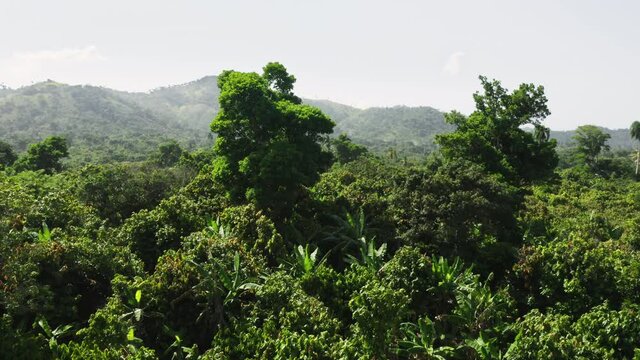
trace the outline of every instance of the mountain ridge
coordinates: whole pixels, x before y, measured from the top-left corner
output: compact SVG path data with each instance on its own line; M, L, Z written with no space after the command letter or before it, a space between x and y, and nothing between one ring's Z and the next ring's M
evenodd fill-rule
M190 150L212 144L212 135L209 130L209 125L219 109L217 99L219 93L216 76L206 76L187 83L157 88L146 92L130 92L92 85L70 85L50 80L14 89L0 86L0 139L8 142L19 151L24 151L27 145L51 135L64 135L70 141L71 162L75 164L113 160L120 161L135 161L145 158L163 141L174 139ZM432 107L398 105L390 107L379 107L359 108L324 99L303 99L304 103L318 107L336 122L335 134L345 133L358 143L368 146L372 151L380 153L394 147L398 155L421 156L435 149L434 138L437 134L453 130L453 126L446 123L442 112ZM626 149L636 146L626 129L604 129L613 136L610 141L612 149ZM570 146L573 131L551 131L551 137L557 139L560 146Z

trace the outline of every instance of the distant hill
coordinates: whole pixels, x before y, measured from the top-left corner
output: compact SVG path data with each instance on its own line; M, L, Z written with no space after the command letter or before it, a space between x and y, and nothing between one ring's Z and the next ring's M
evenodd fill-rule
M431 107L415 107L399 106L383 108L379 107L364 109L359 109L328 101L320 100L305 100L305 102L318 107L336 122L336 127L334 131L336 134L347 133L354 141L365 145L375 152L381 152L391 148L395 149L399 155L418 155L427 153L435 148L434 141L435 134L452 131L454 127L444 122L443 113Z
M132 93L91 86L72 86L50 81L40 83L18 89L11 89L0 86L0 139L9 142L19 151L24 151L28 145L51 135L64 135L70 142L70 163L74 165L93 162L145 160L162 142L173 138L189 149L212 145L213 135L209 130L209 124L218 111L218 90L216 76L209 76L186 84L160 88L144 93ZM412 107L402 106L361 109L325 100L304 99L305 103L319 107L336 122L335 134L346 133L356 142L366 145L373 151L381 153L391 148L395 149L399 156L420 156L436 148L433 141L436 134L453 130L452 126L444 122L443 113L431 107ZM612 135L610 142L612 149L623 149L635 146L626 129L618 130L605 130ZM570 146L573 131L552 131L552 137L558 139L560 146Z
M176 139L186 147L194 148L211 144L206 126L199 129L191 122L183 121L189 111L196 114L200 105L197 99L197 92L193 90L189 107L178 101L170 102L162 98L169 92L179 92L177 88L160 89L149 94L127 93L94 86L72 86L49 81L14 90L0 91L0 138L10 143L19 151L24 151L28 144L38 141L50 135L64 135L70 143L70 161L75 164L94 162L137 160L145 159L161 143L169 139ZM210 115L199 114L193 118L199 120L205 115L211 120ZM212 97L209 102L215 102L216 97Z
M180 85L159 88L147 93L130 93L118 92L121 96L130 98L146 109L150 109L170 121L174 122L183 127L200 131L209 129L209 126L219 107L218 101L219 91L217 84L217 77L213 76L208 76L196 81Z

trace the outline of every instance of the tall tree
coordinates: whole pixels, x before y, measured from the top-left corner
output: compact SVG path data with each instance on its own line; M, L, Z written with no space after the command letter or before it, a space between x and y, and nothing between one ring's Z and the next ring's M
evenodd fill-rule
M578 153L582 156L585 162L588 166L593 167L597 165L598 155L603 151L609 150L609 146L606 144L607 140L611 137L610 134L604 132L599 128L593 125L584 125L578 127L574 136L573 139L575 141Z
M482 93L478 92L473 95L477 109L467 117L456 111L446 114L446 120L457 127L454 132L437 136L436 140L445 156L451 158L462 158L483 165L487 171L504 175L506 179L515 184L524 184L543 179L551 175L559 159L555 151L556 141L548 138L548 130L541 123L550 113L543 87L524 83L511 93L496 80L490 81L481 75L480 79L483 89ZM535 135L521 128L525 125L533 125L536 129Z
M61 160L69 155L66 141L63 137L55 136L51 136L41 142L30 145L26 154L19 159L16 164L16 168L19 170L43 170L49 174L60 171L62 168Z
M214 163L214 176L228 188L230 197L236 201L249 200L277 215L286 216L297 198L318 179L319 173L331 164L331 154L322 147L323 135L332 133L334 123L317 108L302 104L300 99L293 94L294 79L280 63L269 63L263 69L263 74L225 71L218 78L220 110L211 125L212 131L218 134L214 147L217 157Z
M10 166L17 160L17 156L14 151L10 144L0 140L0 169Z
M631 137L639 141L640 141L640 122L636 121L634 121L631 125L630 129L630 133ZM635 174L637 177L639 171L640 165L640 148L637 148L636 151L635 160L636 166L635 170Z
M171 140L167 142L159 145L157 153L155 155L155 160L157 164L163 167L167 167L175 165L180 159L184 151L178 143L174 140Z
M336 138L331 141L331 144L333 148L336 159L340 164L343 164L354 160L368 152L366 147L353 143L347 135L343 133Z

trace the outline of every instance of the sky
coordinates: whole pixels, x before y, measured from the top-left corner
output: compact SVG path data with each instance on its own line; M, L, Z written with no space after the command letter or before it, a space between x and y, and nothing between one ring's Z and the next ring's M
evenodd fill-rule
M147 91L158 87L188 82L229 69L258 72L268 61L280 61L297 77L296 93L305 98L326 99L359 107L404 105L433 107L443 111L458 110L469 114L474 108L472 94L479 89L479 74L500 80L506 88L513 89L521 83L544 85L552 114L545 123L555 130L572 129L585 123L615 128L625 128L640 116L640 28L637 18L640 13L640 2L615 0L462 1L292 0L178 1L156 0L56 0L0 0L0 83L14 88L49 79L70 84L92 84L130 91Z

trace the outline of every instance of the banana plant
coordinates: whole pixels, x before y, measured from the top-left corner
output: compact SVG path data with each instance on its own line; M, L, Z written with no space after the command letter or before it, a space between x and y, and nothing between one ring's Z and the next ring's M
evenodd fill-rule
M488 285L489 279L483 286L477 278L475 285L470 291L459 291L456 296L456 307L453 312L453 316L460 322L466 333L470 336L476 336L484 329L492 326L493 317L500 312L500 307L504 305L498 293L493 293Z
M348 254L345 260L350 263L360 263L375 270L379 270L383 266L384 262L384 257L386 253L387 248L387 244L383 243L380 247L376 247L375 238L372 238L368 240L364 237L359 239L359 247L360 259L358 259L352 255Z
M404 339L398 342L398 353L401 355L416 355L428 360L445 360L450 358L455 353L456 349L449 346L437 346L436 342L438 338L434 323L427 317L418 319L417 324L411 323L405 323L401 324L401 331Z
M476 354L476 358L480 360L499 360L503 359L503 355L501 351L497 347L495 338L487 339L484 333L481 331L477 338L473 339L467 339L465 343L467 347L468 347L474 350Z
M214 318L218 324L226 324L224 312L224 307L231 305L242 292L253 289L257 289L260 285L254 282L254 279L242 277L239 252L235 252L233 260L233 268L230 272L216 260L209 256L212 261L203 263L199 263L192 260L190 262L195 268L200 278L200 282L193 286L190 291L203 295L206 301L198 304L203 308L196 321L200 321L212 312Z
M336 229L327 236L325 237L324 241L335 243L335 248L342 252L346 252L351 248L357 246L361 238L366 237L366 224L364 211L361 207L358 212L353 214L349 212L345 212L344 218L339 216L333 215L331 217L337 225Z
M306 274L312 273L325 262L329 253L325 254L321 259L318 259L318 248L312 251L309 248L308 244L303 247L302 245L298 245L293 252L293 260L283 260L290 268L290 272L295 275Z
M301 244L296 249L295 254L298 266L302 269L304 273L310 273L314 269L316 262L318 250L317 247L313 252L309 252L309 247L307 244L304 248Z
M37 241L41 243L46 243L51 241L51 232L48 226L44 221L42 224L42 229L37 232Z
M254 279L248 278L241 278L240 257L238 252L236 251L234 255L233 265L233 269L230 273L227 269L216 261L216 265L223 289L226 292L224 300L224 305L227 305L233 302L242 291L257 289L261 286L254 282Z
M213 219L209 220L209 221L205 230L209 235L217 235L222 239L226 239L235 236L235 233L230 225L222 223L218 217L215 221Z
M130 326L126 337L127 339L127 345L126 347L128 354L127 358L132 355L134 355L138 352L139 348L139 347L143 345L143 340L139 338L135 335L135 328L132 326Z
M442 257L437 258L433 255L432 260L432 270L436 283L435 285L428 289L435 299L435 303L438 307L437 311L441 314L449 311L452 307L457 295L460 291L464 292L468 292L472 290L477 280L470 267L465 268L463 263L457 258L451 263L446 259Z
M142 289L137 289L133 297L128 298L125 307L130 311L120 316L120 319L133 319L137 322L140 322L142 320L144 313L144 309L141 304L142 296Z
M185 346L181 336L167 326L165 325L163 328L166 333L174 337L174 342L168 347L164 354L167 357L171 352L171 360L182 360L197 359L199 356L199 350L197 344L195 344L191 347Z
M52 330L48 323L46 319L42 318L37 323L42 330L45 336L48 340L49 347L52 352L54 358L60 358L63 350L57 340L62 336L66 335L70 331L72 327L71 325L67 325L59 326Z

